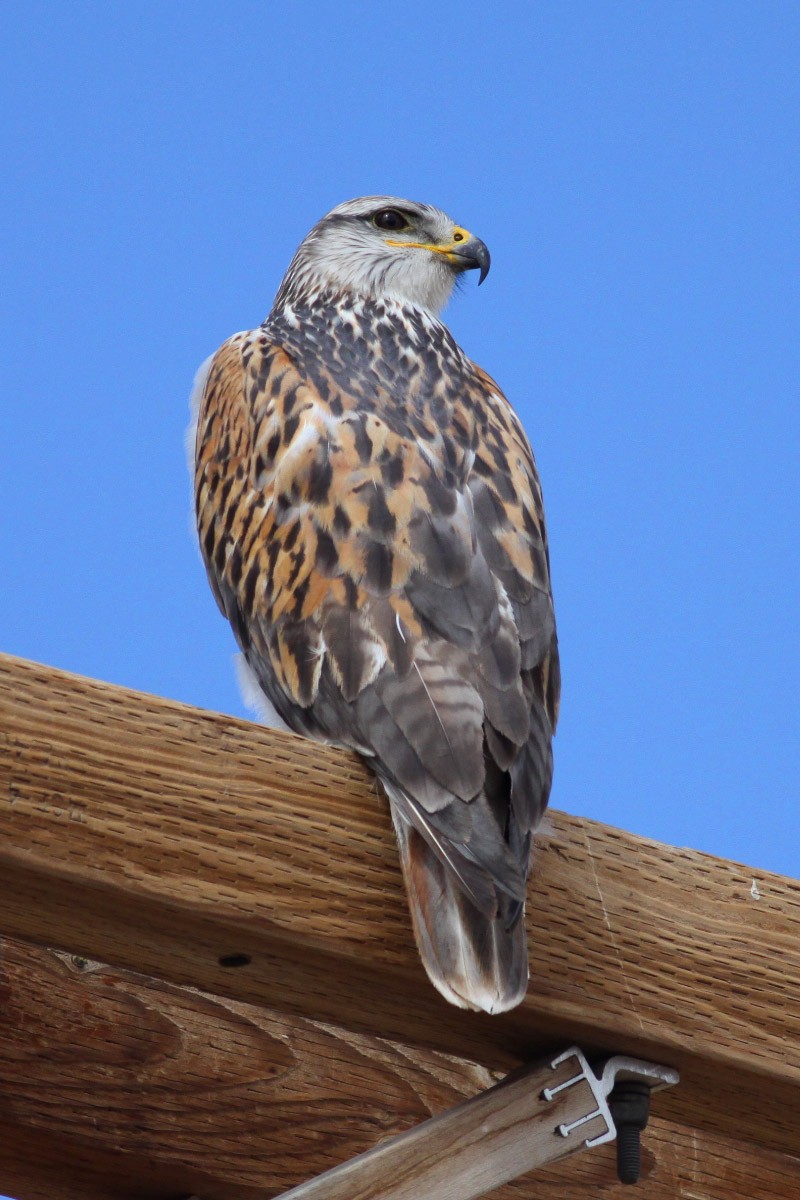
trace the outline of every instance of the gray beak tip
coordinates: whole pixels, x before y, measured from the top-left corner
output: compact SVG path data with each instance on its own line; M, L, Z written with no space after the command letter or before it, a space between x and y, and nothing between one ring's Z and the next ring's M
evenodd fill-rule
M460 260L459 270L463 271L475 269L479 269L479 286L483 283L489 272L491 263L490 255L487 247L480 239L473 237L457 249L452 251L453 255Z
M478 285L479 286L484 282L489 272L491 264L491 259L488 249L483 242L475 238L475 243L472 249L473 257L476 265L480 270Z

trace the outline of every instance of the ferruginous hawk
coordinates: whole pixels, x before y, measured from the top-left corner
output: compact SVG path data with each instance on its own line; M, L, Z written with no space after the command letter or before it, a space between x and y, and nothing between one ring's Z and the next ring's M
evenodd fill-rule
M532 452L519 420L493 380L464 354L438 316L460 274L477 268L483 281L490 262L486 245L435 207L390 197L365 197L338 205L300 243L264 324L227 340L209 362L198 385L195 500L200 545L214 594L261 689L290 730L358 751L376 774L389 800L419 953L433 985L454 1005L497 1013L521 1002L529 972L523 916L532 837L548 802L559 691L558 657L541 491Z

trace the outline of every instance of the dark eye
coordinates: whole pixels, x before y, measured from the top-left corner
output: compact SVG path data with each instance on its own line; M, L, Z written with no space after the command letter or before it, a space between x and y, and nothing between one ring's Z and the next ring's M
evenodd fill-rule
M390 231L400 231L409 228L409 222L402 212L397 209L389 209L381 210L373 215L372 221L375 226L380 229Z

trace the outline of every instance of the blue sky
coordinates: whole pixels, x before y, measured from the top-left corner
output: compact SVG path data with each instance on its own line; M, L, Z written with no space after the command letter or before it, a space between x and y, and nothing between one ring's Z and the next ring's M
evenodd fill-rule
M233 640L213 601L188 531L188 485L182 444L194 368L230 333L261 322L296 244L315 220L340 200L369 192L393 193L439 204L489 243L494 269L479 293L470 279L447 313L458 340L501 383L520 413L536 451L545 490L564 671L563 718L556 745L555 806L673 843L798 876L798 561L798 45L800 7L780 0L485 4L199 3L5 5L0 13L3 272L0 324L3 382L0 649L92 676L243 716L231 665Z

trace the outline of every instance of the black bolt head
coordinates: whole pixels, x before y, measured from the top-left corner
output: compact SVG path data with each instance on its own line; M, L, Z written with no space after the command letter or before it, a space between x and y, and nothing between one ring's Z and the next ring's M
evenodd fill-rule
M641 1168L640 1155L640 1134L647 1124L649 1113L650 1087L644 1082L622 1080L616 1083L608 1098L609 1107L617 1132L617 1172L620 1183L631 1184L638 1182Z

